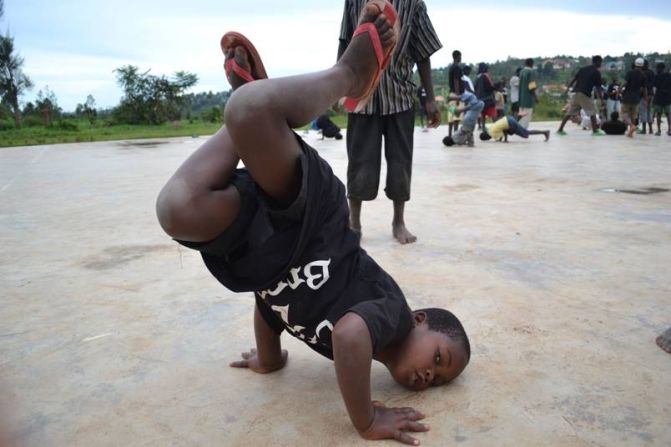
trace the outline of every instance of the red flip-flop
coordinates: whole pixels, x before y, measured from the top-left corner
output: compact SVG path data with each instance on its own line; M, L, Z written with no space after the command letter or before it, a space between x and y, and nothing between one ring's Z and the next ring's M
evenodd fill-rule
M249 82L260 79L265 79L268 77L261 59L254 45L243 35L237 32L227 32L221 39L220 45L225 57L229 50L238 46L242 46L247 52L251 68L251 71L248 71L242 67L233 59L229 59L224 65L226 74L230 84L231 82L231 72L233 72L239 77Z
M349 112L359 112L364 108L374 93L379 82L383 72L387 67L391 61L394 50L398 41L400 26L396 9L388 0L372 0L367 3L372 3L376 5L381 12L386 15L390 22L396 35L396 40L393 45L389 47L385 53L382 47L380 38L374 23L370 22L364 23L358 26L354 32L352 38L365 33L369 35L373 46L378 64L378 70L375 76L370 83L364 94L357 98L345 98L343 105Z

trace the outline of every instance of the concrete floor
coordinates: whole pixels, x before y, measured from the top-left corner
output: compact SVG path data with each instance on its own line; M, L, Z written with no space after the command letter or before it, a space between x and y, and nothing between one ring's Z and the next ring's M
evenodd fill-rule
M649 195L618 193L611 190L651 187L671 188L671 137L594 137L574 127L565 138L513 140L508 144L478 142L476 149L441 147L445 128L425 133L417 131L412 199L407 208L407 224L420 238L414 246L400 246L390 238L391 204L384 196L364 207L364 247L398 280L412 307L444 305L460 316L472 340L473 358L465 373L450 386L414 394L398 387L380 365L373 370L373 396L389 405L411 405L425 412L433 430L417 436L425 446L671 446L671 357L656 346L653 339L671 324L671 192ZM207 273L198 255L173 243L160 231L154 216L154 198L165 180L204 139L182 138L156 142L114 142L0 149L0 390L5 428L21 446L210 446L221 445L340 446L365 445L352 428L339 395L332 364L290 337L283 337L291 357L286 369L266 377L226 366L253 343L251 295L234 295L223 288ZM312 134L306 137L343 177L346 169L344 142L320 141Z

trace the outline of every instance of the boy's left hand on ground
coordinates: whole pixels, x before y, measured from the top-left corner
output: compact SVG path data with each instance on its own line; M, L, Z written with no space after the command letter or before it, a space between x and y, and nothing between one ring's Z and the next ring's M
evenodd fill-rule
M394 439L402 443L409 445L419 445L419 441L408 434L408 432L425 432L431 430L428 425L416 421L426 418L422 413L410 407L398 408L389 408L380 402L374 400L373 404L374 410L374 417L372 423L366 430L360 433L363 438L371 440Z
M229 366L237 368L247 368L259 374L265 374L273 372L283 368L285 366L288 356L287 350L281 350L281 358L278 362L271 364L265 363L260 361L256 349L252 349L248 352L243 352L241 355L243 360L231 362Z

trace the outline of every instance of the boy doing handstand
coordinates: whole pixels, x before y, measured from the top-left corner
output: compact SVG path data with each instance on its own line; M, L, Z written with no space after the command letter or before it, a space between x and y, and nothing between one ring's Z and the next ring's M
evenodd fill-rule
M449 98L452 100L459 100L460 104L456 109L457 112L463 114L463 121L460 129L452 135L449 135L443 139L443 144L449 147L455 145L466 145L469 147L474 147L474 141L473 132L478 119L484 108L484 102L478 99L475 94L466 91L459 95L450 92Z
M549 141L550 134L550 130L529 130L521 126L518 121L512 115L507 115L496 121L480 134L480 140L485 141L492 139L499 141L503 141L507 143L508 139L508 135L516 135L526 139L531 135L544 135L545 141ZM524 115L520 114L520 118Z
M454 315L443 309L410 310L397 283L359 247L359 238L349 227L345 189L324 160L293 131L346 95L350 104L365 103L392 54L397 40L397 17L393 6L384 0L373 0L364 7L353 40L336 65L329 69L305 75L274 79L261 79L265 73L252 46L233 32L224 36L227 72L235 91L226 105L224 126L185 161L161 191L157 201L157 213L162 229L182 244L200 251L207 267L219 281L234 292L254 291L256 302L254 320L256 347L231 365L265 374L285 367L288 352L281 349L280 334L284 329L318 352L334 360L337 379L350 419L363 439L394 439L407 444L419 444L408 432L424 432L430 428L418 421L425 417L414 408L389 408L371 400L370 376L372 359L383 363L397 382L413 391L447 383L462 373L470 358L470 346L463 327ZM241 159L246 168L235 169Z

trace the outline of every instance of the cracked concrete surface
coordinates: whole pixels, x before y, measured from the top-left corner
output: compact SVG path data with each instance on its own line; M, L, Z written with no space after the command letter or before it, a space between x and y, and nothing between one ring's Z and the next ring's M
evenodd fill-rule
M613 190L652 188L671 189L671 137L595 137L574 128L563 138L521 140L512 137L510 144L477 142L476 149L441 147L445 127L416 135L412 200L407 207L407 224L420 240L412 246L399 246L391 237L392 204L381 194L375 202L363 204L363 246L397 279L412 307L442 305L454 311L463 321L473 343L473 360L463 375L450 385L416 394L399 388L379 364L373 367L373 397L390 405L411 405L425 412L433 430L418 436L424 446L671 446L671 356L655 346L655 337L671 325L671 192L637 196ZM0 149L0 281L0 404L6 432L19 446L216 445L343 446L366 445L352 429L338 391L332 364L290 337L282 337L290 359L286 369L264 377L226 366L253 343L251 294L236 295L222 288L207 272L197 254L175 244L160 231L154 216L154 199L163 182L204 139L182 138L151 142L114 142ZM346 160L344 141L320 141L313 132L305 137L344 179ZM555 123L535 126L555 129Z

